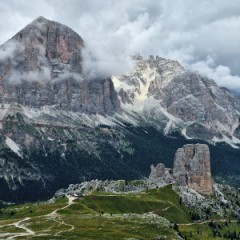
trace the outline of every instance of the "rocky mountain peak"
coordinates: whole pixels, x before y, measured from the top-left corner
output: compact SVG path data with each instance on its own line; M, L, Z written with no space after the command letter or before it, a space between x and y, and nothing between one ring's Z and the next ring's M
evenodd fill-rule
M25 51L38 51L37 57L41 57L38 55L41 55L49 60L55 60L56 62L68 64L76 54L80 55L80 51L83 46L83 39L74 31L70 28L64 25L54 21L49 20L43 17L39 17L36 19L15 35L10 41L15 41L21 44L22 49Z
M33 22L44 22L51 21L42 16L40 16L36 18Z
M117 91L124 110L131 112L135 112L143 117L149 124L149 117L156 128L163 130L165 135L174 131L181 131L183 135L189 138L195 138L205 140L211 142L219 142L223 141L235 146L240 143L239 136L240 129L239 122L240 102L238 98L233 96L227 91L221 88L212 80L196 72L192 72L184 69L178 61L150 55L149 59L145 59L139 55L134 58L136 62L136 68L132 71L123 75L113 77L114 86Z
M57 22L49 20L43 17L39 17L32 22L19 32L15 36L2 46L0 50L6 52L6 58L0 61L0 101L6 103L11 103L16 102L20 104L35 107L39 107L47 105L53 105L58 108L67 110L92 113L108 114L119 111L119 103L111 79L97 79L94 81L86 81L82 73L82 56L81 52L84 45L83 39L74 31L70 28Z

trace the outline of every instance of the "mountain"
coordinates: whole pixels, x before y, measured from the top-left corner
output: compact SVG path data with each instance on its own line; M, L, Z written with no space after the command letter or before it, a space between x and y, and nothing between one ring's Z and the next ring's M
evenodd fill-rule
M41 16L27 26L1 47L1 51L5 53L5 56L0 63L1 93L4 103L10 103L14 102L25 105L35 107L39 107L47 105L54 105L59 108L67 110L94 113L108 114L118 111L119 105L112 83L110 79L95 79L95 81L84 81L82 73L82 60L81 51L84 45L82 38L75 32L66 26L46 19Z
M220 181L227 181L236 186L240 185L239 172L239 139L240 135L239 118L239 99L233 96L227 91L218 87L215 82L197 73L186 71L177 61L151 56L146 60L139 56L135 56L136 68L130 72L120 76L110 76L104 79L100 78L90 80L84 76L82 51L84 47L84 40L67 26L39 17L0 47L0 99L1 103L0 116L0 199L19 202L49 198L59 188L66 187L70 184L93 179L136 179L149 175L149 165L161 162L168 166L172 165L176 150L185 144L198 142L208 144L211 151L212 167L213 176Z
M143 117L149 123L158 128L163 130L166 135L172 131L180 130L182 134L188 138L195 138L213 142L227 142L232 145L240 143L239 138L239 118L240 104L239 99L233 96L226 90L218 87L215 82L197 73L186 71L177 61L152 56L147 60L137 57L137 66L133 72L117 77L113 77L113 81L122 103L122 108L129 112L135 112Z

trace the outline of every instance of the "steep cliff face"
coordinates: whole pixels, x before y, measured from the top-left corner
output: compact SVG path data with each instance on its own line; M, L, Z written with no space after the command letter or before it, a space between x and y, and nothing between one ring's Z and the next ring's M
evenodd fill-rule
M173 169L165 168L165 165L161 163L157 164L155 168L152 164L151 167L151 171L149 177L149 181L153 180L158 183L161 183L162 185L170 183L174 183L178 186L186 186L197 191L197 192L208 195L213 195L214 192L212 176L211 175L210 158L210 154L208 146L204 144L187 144L177 150L174 160Z
M184 148L179 148L176 153L174 161L173 176L175 180L177 185L182 186L187 186L201 193L209 195L213 195L213 183L211 175L210 160L210 155L208 146L204 144L189 144L182 147Z
M18 33L0 48L0 51L4 53L0 60L0 102L9 103L14 102L33 107L39 107L47 105L53 105L59 109L70 110L80 112L105 114L110 115L124 109L127 114L137 113L146 123L158 128L166 134L177 130L189 138L196 138L214 142L227 142L233 145L239 144L239 122L240 100L224 89L218 87L215 82L198 74L187 71L176 61L152 56L146 61L140 56L135 57L136 67L133 71L111 79L102 79L86 80L82 72L83 59L81 53L84 46L83 39L75 32L62 24L39 17Z
M0 60L0 101L6 103L11 103L15 102L20 104L34 107L38 107L48 105L55 105L60 109L84 112L106 114L111 114L119 111L119 102L110 79L96 79L93 81L86 81L82 73L82 60L81 51L84 46L83 39L75 32L67 26L39 17L18 33L0 48L0 49L6 56Z
M8 41L8 45L9 44L14 42L20 46L20 49L16 50L18 54L24 56L19 56L17 63L23 71L30 71L39 70L40 65L46 63L44 64L54 65L54 70L59 70L56 65L64 67L64 64L69 64L70 70L81 73L81 54L80 52L82 48L84 43L82 38L78 34L68 27L59 23L52 21L46 19L42 17L39 17L15 35L12 39ZM57 75L58 71L52 71ZM45 61L47 58L48 62Z
M240 103L239 99L233 96L227 91L217 86L215 82L197 73L187 71L176 61L165 59L157 56L156 58L152 56L146 61L140 56L136 57L137 67L130 73L117 77L112 78L123 107L128 112L135 112L143 117L147 122L164 131L165 134L177 130L181 130L182 134L190 138L196 138L214 142L224 141L233 145L240 143L238 138L239 134L239 117Z
M224 89L220 89L214 82L198 74L188 72L176 61L151 56L147 61L140 56L136 57L137 67L130 73L117 77L87 80L82 72L83 60L81 53L85 43L80 36L68 27L41 17L35 20L6 43L0 47L0 182L1 186L0 198L11 199L18 197L25 201L34 189L35 199L51 193L64 185L80 182L87 179L96 178L124 178L145 176L150 159L154 159L153 164L158 162L157 156L162 155L163 162L168 166L169 161L169 152L174 155L176 148L188 142L196 142L192 140L186 139L173 131L179 131L188 138L196 138L213 142L224 141L235 146L240 143L239 110L240 103L239 99L232 96ZM164 166L158 166L153 169L153 177L158 178ZM239 175L238 169L234 174ZM229 169L226 174L232 173Z

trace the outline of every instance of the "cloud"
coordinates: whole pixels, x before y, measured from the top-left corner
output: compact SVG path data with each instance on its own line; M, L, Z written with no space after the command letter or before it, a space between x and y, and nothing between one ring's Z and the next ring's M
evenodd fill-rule
M55 18L54 7L45 0L38 1L24 0L14 1L16 0L0 0L0 15L2 20L0 22L0 29L1 33L0 38L0 45L9 39L28 24L34 19L43 14L49 17L47 18L53 19Z
M7 42L5 46L1 48L0 49L0 61L7 61L7 59L9 59L13 60L14 54L16 51L17 50L21 48L20 44L14 41L10 41L12 42Z
M0 61L2 69L1 73L4 75L0 77L4 77L5 74L9 72L10 74L8 78L9 83L19 84L23 82L23 81L32 82L48 82L51 78L51 71L48 66L48 62L47 59L43 56L45 56L45 52L44 47L40 45L34 47L38 48L39 53L37 58L38 64L36 65L40 66L40 69L34 70L32 70L28 72L22 71L22 67L21 65L19 70L19 67L20 63L24 60L22 54L18 54L24 51L24 46L18 42L16 41L12 40L7 42L4 46L0 48ZM12 66L10 71L8 71L9 66L8 62Z
M105 42L99 41L86 43L84 48L82 52L83 60L83 74L89 79L99 78L103 78L108 77L112 75L120 75L129 71L133 69L134 63L131 56L126 42L127 40L125 36L116 34L107 34Z
M17 84L21 84L23 82L32 82L30 83L38 82L45 83L49 82L49 80L51 76L51 71L48 69L50 68L44 67L42 66L39 71L31 71L22 73L18 71L12 71L10 76L8 79L9 83Z
M231 70L230 68L222 65L216 65L215 62L214 58L210 56L208 56L206 60L207 61L200 61L193 64L188 67L193 71L197 71L202 74L207 76L212 79L217 79L218 86L225 87L239 91L240 77L236 75L232 75Z
M120 1L114 0L101 1L97 0L87 0L83 1L75 0L43 0L36 3L30 0L6 1L0 0L0 13L3 20L0 25L1 34L0 41L4 41L33 19L39 15L43 15L47 18L53 19L69 26L81 35L85 41L87 48L84 52L85 60L84 70L90 79L98 75L103 76L110 74L119 74L132 69L131 54L139 53L146 57L151 54L179 60L187 68L199 71L213 79L219 84L234 89L240 89L240 83L239 79L240 73L239 61L240 50L239 46L240 34L240 5L238 0L216 0L204 0L200 1L190 0L124 0ZM214 63L210 64L208 56L214 58Z

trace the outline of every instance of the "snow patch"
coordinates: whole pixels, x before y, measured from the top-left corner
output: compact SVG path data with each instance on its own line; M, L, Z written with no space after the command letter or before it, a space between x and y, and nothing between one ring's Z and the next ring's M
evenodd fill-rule
M54 141L55 139L48 137L47 139L50 141Z
M8 137L7 136L5 141L8 147L20 157L22 157L21 150L19 146L11 139Z
M117 76L112 76L112 78L111 78L114 85L114 87L116 91L120 91L122 89L125 91L132 90L133 87L129 85L125 82L120 80Z
M39 117L40 114L38 110L33 108L29 108L24 106L24 108L22 105L23 113L27 118L33 119Z

